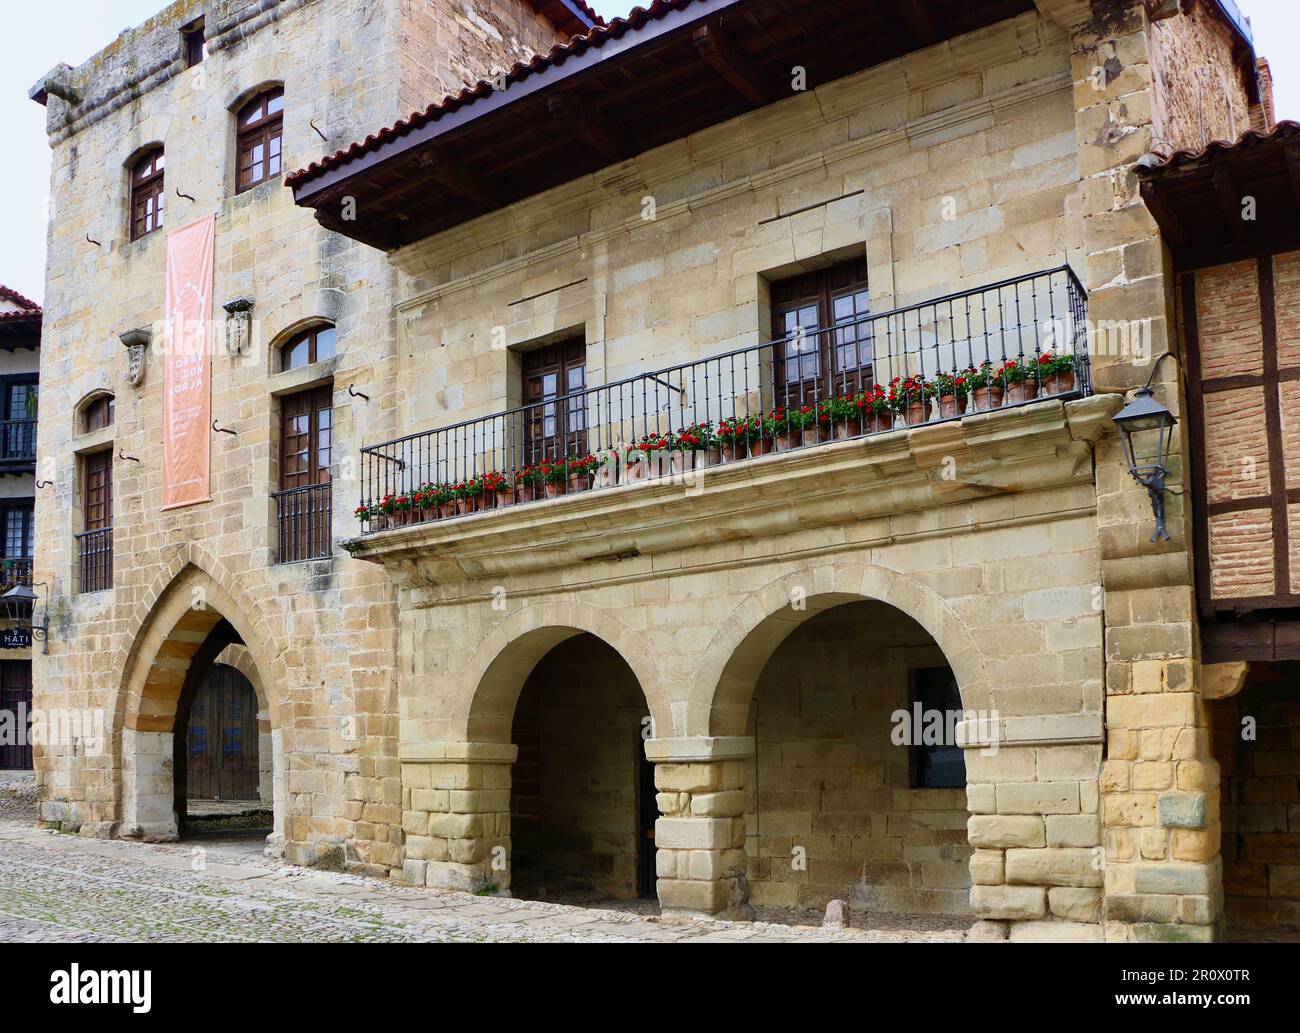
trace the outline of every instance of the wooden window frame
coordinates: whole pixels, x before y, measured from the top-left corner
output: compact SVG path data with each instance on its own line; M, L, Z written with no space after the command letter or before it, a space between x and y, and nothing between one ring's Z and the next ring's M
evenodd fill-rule
M113 450L109 448L83 454L81 458L82 470L82 509L83 531L105 530L113 528ZM92 476L103 474L102 495L99 499L92 499Z
M526 410L523 421L523 452L525 465L531 465L545 459L559 459L571 455L583 455L587 448L587 416L584 398L579 398L565 403L563 412L551 411L555 406L547 406L547 400L586 390L586 341L582 338L574 338L520 353L521 400ZM558 390L552 394L534 392L533 386L548 376L554 376ZM550 434L545 433L545 422L548 418L555 421L556 431ZM581 371L580 384L575 386L570 382L577 371Z
M130 172L130 239L134 241L142 239L163 228L165 217L165 150L161 145L149 149L132 164Z
M296 334L279 347L280 372L286 372L314 364L334 357L338 354L337 343L337 328L332 324L319 324ZM322 359L319 354L319 337L323 331L331 331L334 336L334 352ZM307 346L307 358L305 362L291 365L289 361L291 353L296 347L305 342Z
M857 327L870 318L869 274L865 258L838 263L813 273L772 283L773 389L778 405L807 404L870 388L873 382L876 360L873 347L869 345L870 357L863 362L861 338L848 343L855 348L858 360L855 366L840 368L839 355L841 333L849 326ZM816 309L816 351L788 352L786 316L810 308ZM865 309L855 311L849 320L838 319L835 313L837 301L860 298L865 302ZM816 354L817 368L815 375L791 378L786 371L790 362L798 361L798 373L803 374L805 356ZM870 342L870 322L866 338Z
M274 87L262 91L239 108L236 117L236 193L241 193L278 178L283 174L283 115L284 87ZM261 173L254 177L252 171L256 163L245 166L244 156L258 146L262 147ZM281 148L275 156L279 166L273 174L269 171L273 144ZM245 120L254 111L259 112L258 117L247 124ZM279 109L271 112L270 107L277 100L281 101Z
M79 433L83 434L96 433L113 426L115 422L115 396L110 394L102 394L89 399L82 405L79 417L80 426ZM92 425L92 421L100 411L104 413L103 422L98 425Z

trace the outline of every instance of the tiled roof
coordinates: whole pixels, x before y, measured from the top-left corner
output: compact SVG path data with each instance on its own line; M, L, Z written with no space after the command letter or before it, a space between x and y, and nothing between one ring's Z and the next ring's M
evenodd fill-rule
M702 0L654 0L648 8L635 7L625 18L616 18L607 24L599 24L587 33L555 46L546 55L536 55L527 63L516 63L506 75L507 87L553 66L561 65L569 58L596 49L692 6ZM482 80L476 84L434 104L341 150L287 176L284 183L291 187L321 172L334 169L377 148L473 103L477 99L490 97L496 90L492 81Z
M1300 136L1300 123L1288 120L1278 121L1267 133L1250 129L1235 141L1213 141L1197 151L1187 149L1176 151L1156 164L1138 167L1139 173L1146 175L1158 174L1163 171L1180 168L1222 155L1238 153L1262 144Z
M21 310L12 312L0 312L0 321L7 322L13 322L40 317L43 313L41 306L8 287L0 283L0 299L9 301L19 306Z

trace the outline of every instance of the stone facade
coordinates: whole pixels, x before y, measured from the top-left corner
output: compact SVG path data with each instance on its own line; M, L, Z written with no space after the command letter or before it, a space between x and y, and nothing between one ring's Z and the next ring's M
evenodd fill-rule
M55 472L38 508L40 579L52 585L50 656L39 659L36 693L44 705L106 711L113 731L109 750L85 757L79 747L52 747L37 756L44 818L89 833L172 837L171 764L176 682L148 673L188 659L218 617L233 623L254 661L276 755L283 758L275 826L291 859L311 863L324 851L378 873L402 863L395 711L394 595L381 576L341 555L309 563L277 564L272 491L278 487L277 396L310 383L334 383L336 455L347 456L375 434L375 409L347 389L379 397L393 343L393 274L381 255L328 233L294 205L279 177L242 193L234 192L234 109L265 84L284 84L283 162L290 169L486 74L553 45L558 36L524 4L503 0L468 6L327 0L174 2L76 69L55 68L46 101L53 157L46 366L52 380L40 424L41 458ZM166 234L129 240L126 193L130 159L152 143L165 145L168 228L216 213L214 341L224 341L227 301L253 299L251 336L245 353L214 355L212 413L234 435L212 434L212 504L160 513L163 373L159 350ZM82 530L80 455L113 449L116 502L112 588L79 594L75 533ZM279 373L277 344L313 319L336 324L340 356L301 370ZM116 395L115 427L86 435L78 421L81 403L99 392ZM334 527L350 521L356 467L345 460L335 466ZM180 29L205 18L207 58L189 70L181 62ZM120 335L139 328L156 329L137 386Z
M222 616L235 627L260 678L272 736L282 735L285 850L292 860L342 862L423 885L510 891L514 849L616 896L635 890L641 749L653 767L657 893L664 910L745 915L753 903L816 908L841 895L870 907L971 913L1010 939L1212 938L1221 920L1217 771L1200 692L1189 538L1180 502L1171 499L1170 542L1150 544L1147 494L1130 481L1110 419L1171 340L1170 282L1158 233L1138 194L1132 164L1159 142L1194 143L1177 54L1214 49L1202 19L1152 21L1140 0L1038 0L1035 11L781 101L384 256L315 228L276 186L228 198L211 144L230 104L257 83L281 79L305 112L285 125L290 167L324 150L305 113L335 142L373 130L414 94L538 44L433 5L435 25L402 24L422 50L349 4L282 3L211 52L206 88L193 98L172 62L151 89L116 107L106 94L91 114L50 101L55 160L48 362L62 393L42 421L42 443L63 469L40 523L60 632L38 674L43 695L112 709L117 737L107 757L41 756L43 817L93 831L167 836L177 687ZM523 349L577 334L593 386L767 339L774 282L847 258L866 259L872 312L1066 264L1089 291L1089 319L1120 327L1119 347L1093 347L1094 397L1041 403L717 468L696 484L647 483L369 536L318 564L275 566L267 493L275 482L274 395L332 373L335 386L335 538L353 538L357 447L498 412L518 403ZM140 145L167 136L170 184L202 199L168 217L218 210L218 297L253 296L264 347L253 364L216 358L213 411L240 434L213 441L213 504L158 514L159 376L124 387L115 334L153 318L162 281L160 240L125 245L113 177ZM79 448L70 415L80 397L106 387L119 395L113 446L142 458L121 475L113 591L90 597L71 593ZM950 665L966 710L995 715L997 750L966 749L966 792L914 788L903 751L886 748L887 715L906 701L909 670ZM312 376L268 373L278 334L322 314L338 324L341 357ZM70 77L90 96L133 50L133 68L193 11L179 4ZM1247 101L1231 96L1194 131L1227 135ZM312 40L352 38L321 72ZM443 47L453 40L506 39L483 52ZM1178 412L1178 372L1167 363L1161 385Z

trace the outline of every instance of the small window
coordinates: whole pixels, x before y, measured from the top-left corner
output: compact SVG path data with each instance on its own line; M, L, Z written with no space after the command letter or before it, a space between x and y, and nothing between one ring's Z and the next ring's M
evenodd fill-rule
M289 341L281 349L281 370L285 371L294 369L331 358L336 354L336 329L332 326L320 326L308 330Z
M920 724L913 726L913 788L965 788L966 778L963 750L955 741L949 741L948 732L961 718L963 710L956 679L950 667L916 669L913 673L913 713L920 709Z
M281 146L284 96L282 87L263 92L239 110L237 118L237 190L241 192L279 176L281 172Z
M90 433L102 430L113 425L115 418L115 398L111 395L101 395L91 400L83 407L82 428L82 433Z
M205 22L204 18L200 18L181 29L183 58L184 66L189 69L203 62L206 56Z
M163 227L165 198L164 179L164 151L161 146L149 151L133 165L131 175L131 240L138 240Z

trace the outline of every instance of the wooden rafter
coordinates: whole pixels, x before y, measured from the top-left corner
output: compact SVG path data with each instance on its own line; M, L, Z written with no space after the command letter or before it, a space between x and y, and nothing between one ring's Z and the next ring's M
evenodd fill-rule
M547 98L547 109L552 118L562 123L572 132L581 138L607 161L614 164L623 160L629 155L629 148L619 131L568 95L561 94Z
M939 41L940 35L928 0L892 0L893 7L906 26L908 33L916 44L923 47L933 45Z
M502 206L503 200L480 175L476 174L458 159L445 152L436 152L420 158L417 164L426 168L430 176L447 190L461 198L487 209L494 209Z
M1217 168L1213 176L1213 186L1219 201L1223 216L1234 239L1239 243L1245 243L1248 236L1248 228L1243 217L1242 198L1233 186L1231 178L1225 169Z
M713 26L706 25L698 28L693 32L692 41L701 58L729 84L748 101L755 106L761 106L770 102L769 92L751 64L738 54Z

